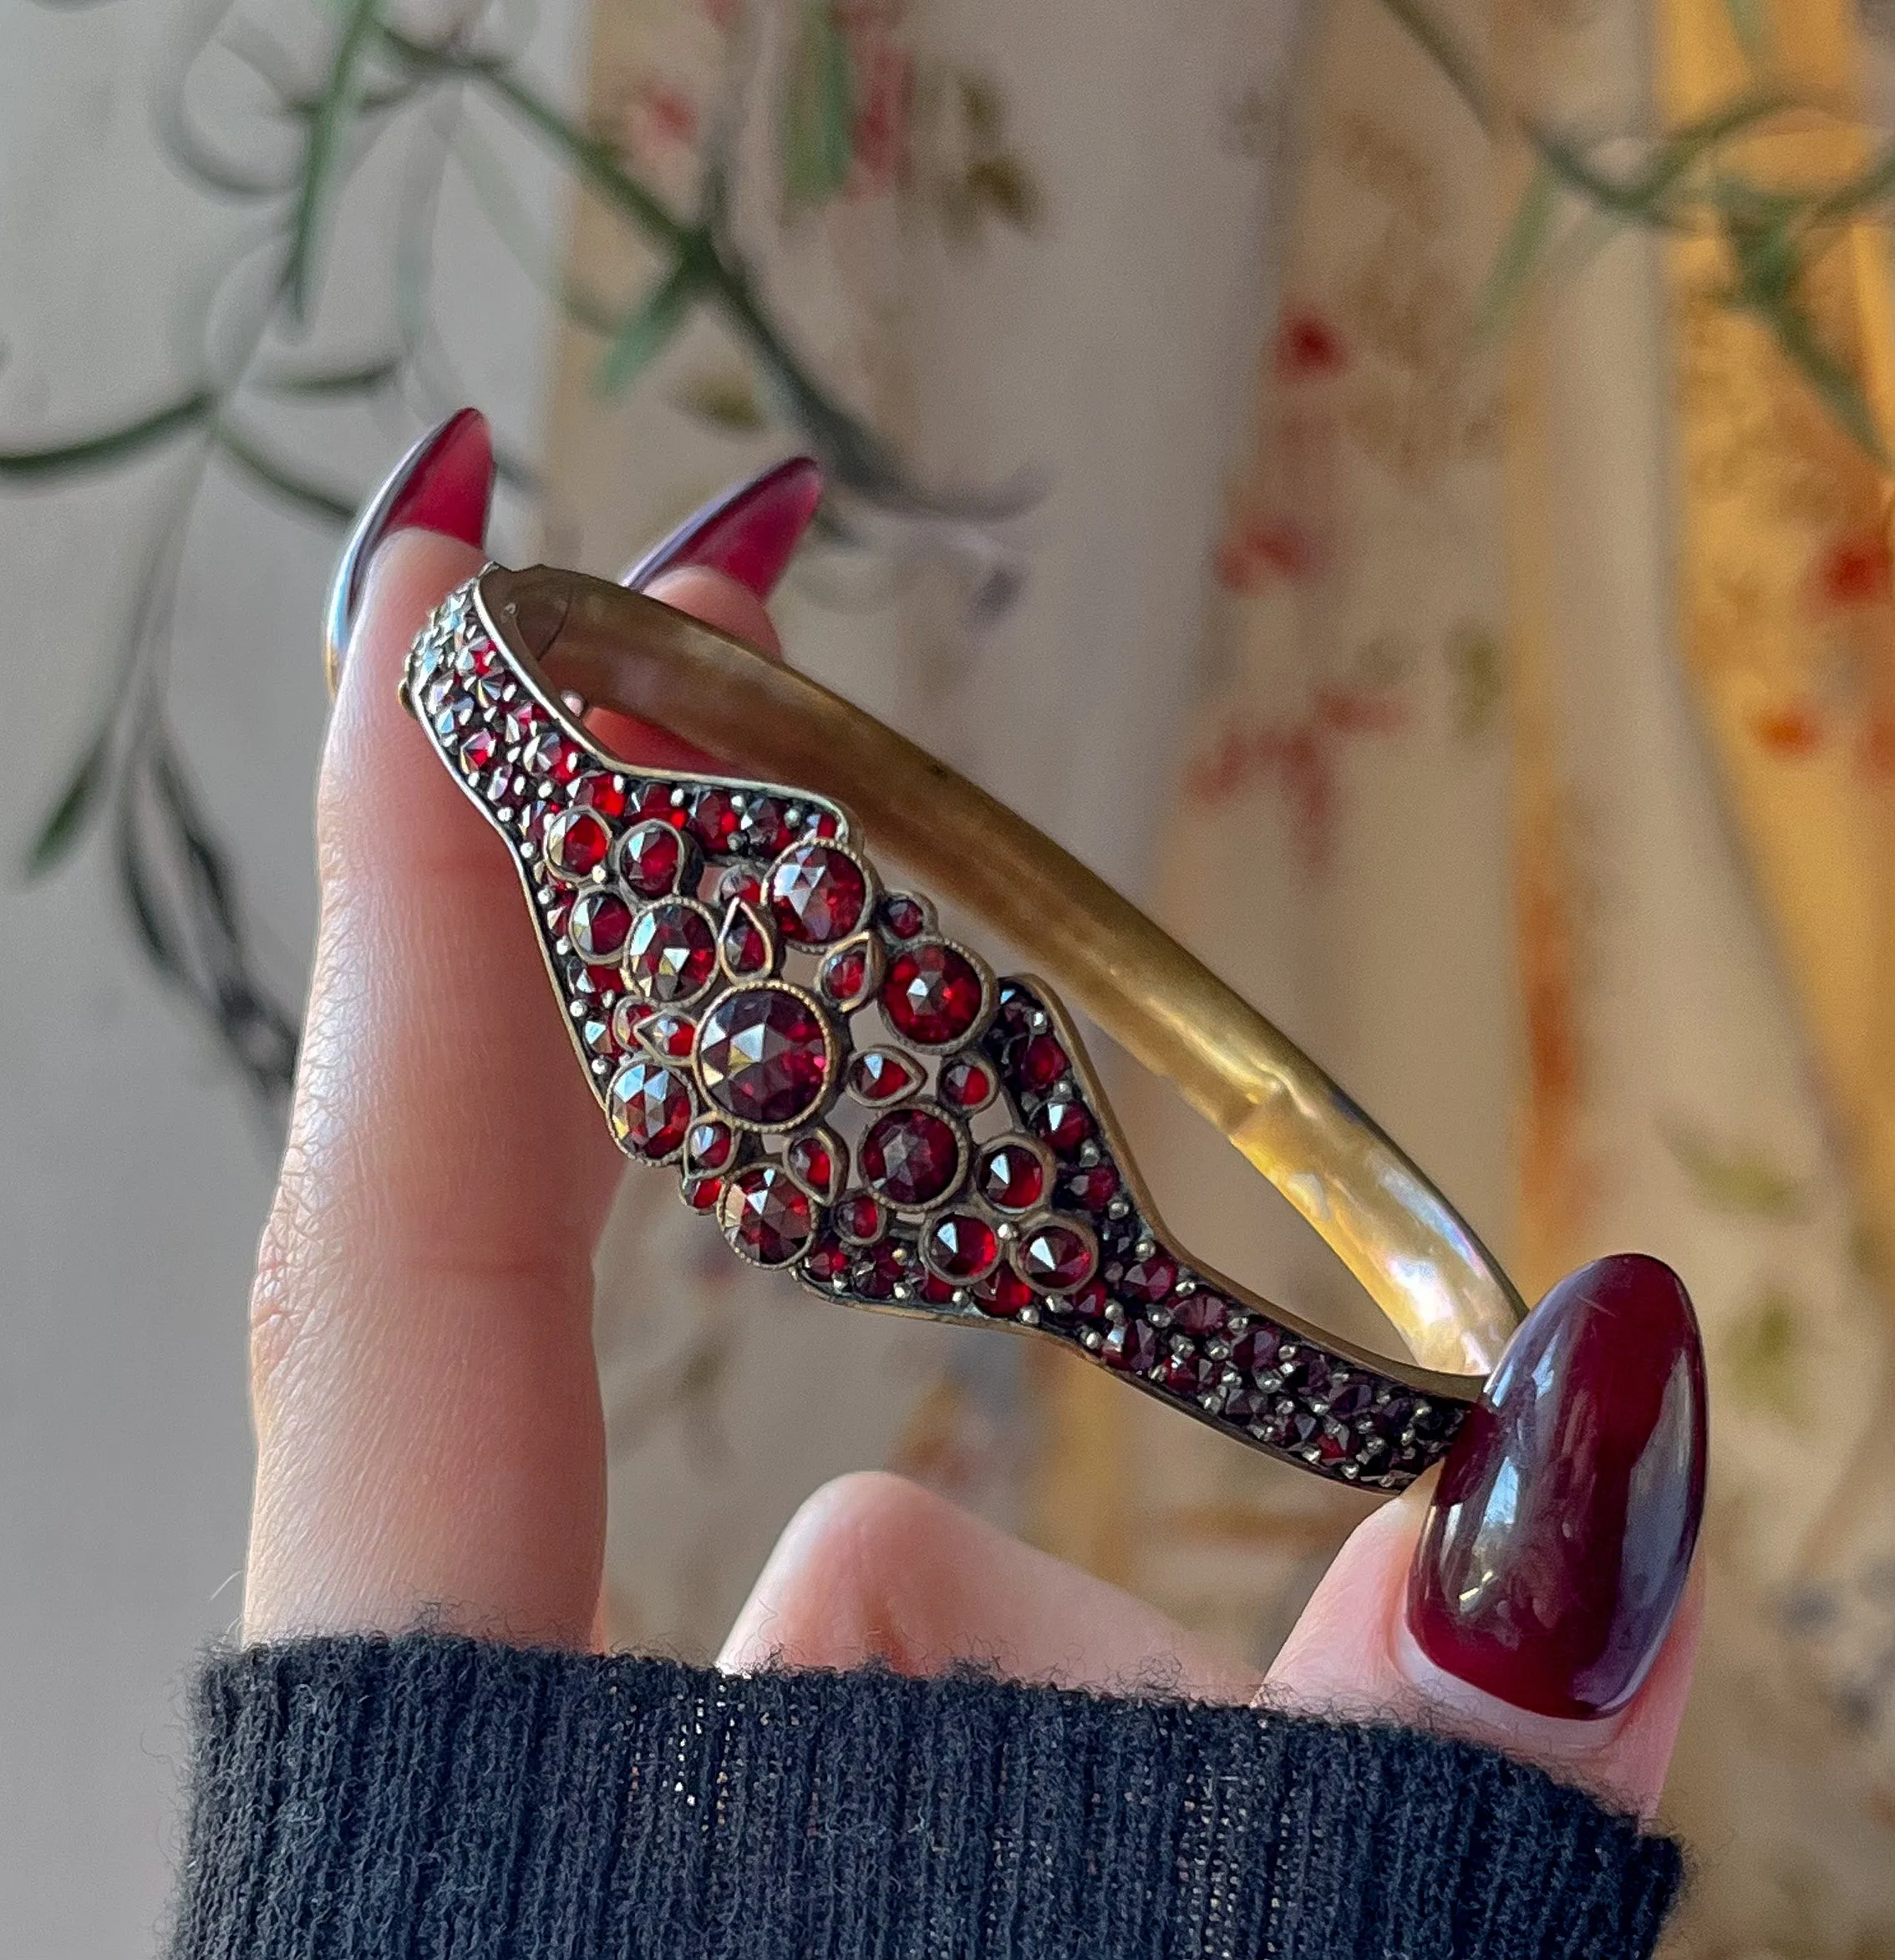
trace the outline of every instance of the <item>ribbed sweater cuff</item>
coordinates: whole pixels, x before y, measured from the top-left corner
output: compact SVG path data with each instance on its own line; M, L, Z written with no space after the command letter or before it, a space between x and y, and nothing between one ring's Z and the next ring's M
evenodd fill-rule
M1486 1750L1413 1733L1169 1700L1108 1698L963 1676L921 1681L873 1672L728 1677L657 1659L579 1656L422 1636L318 1640L215 1656L196 1687L191 1798L172 1949L174 1960L375 1960L454 1955L456 1960L1141 1960L1212 1954L1288 1960L1636 1960L1649 1952L1680 1876L1679 1849L1540 1773Z

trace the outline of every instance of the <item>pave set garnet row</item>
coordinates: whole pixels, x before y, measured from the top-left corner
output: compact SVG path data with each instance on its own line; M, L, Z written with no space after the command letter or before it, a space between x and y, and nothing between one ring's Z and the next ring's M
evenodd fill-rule
M836 805L781 789L627 772L574 733L485 628L468 586L439 607L411 653L404 688L439 753L515 852L575 1042L620 1150L641 1163L677 1165L686 1205L715 1219L734 1251L832 1299L943 1318L1019 1323L1063 1339L1202 1419L1321 1473L1364 1486L1399 1490L1443 1453L1464 1413L1328 1349L1190 1269L1147 1219L1108 1142L1097 1093L1058 1008L940 934L926 898L884 889Z

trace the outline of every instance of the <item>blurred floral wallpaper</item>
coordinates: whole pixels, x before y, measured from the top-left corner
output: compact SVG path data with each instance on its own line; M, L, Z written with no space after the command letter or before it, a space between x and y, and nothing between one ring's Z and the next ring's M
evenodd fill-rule
M1638 1246L1680 1267L1704 1318L1715 1387L1708 1638L1666 1814L1697 1856L1677 1955L1865 1960L1895 1951L1895 594L1888 534L1895 361L1887 218L1895 194L1895 15L1837 0L602 0L549 28L521 7L224 0L180 13L144 100L166 180L216 219L144 334L165 351L168 391L93 372L53 414L0 390L0 509L144 483L82 727L40 754L18 861L120 922L100 952L160 997L267 1150L293 1070L304 918L261 855L177 637L232 491L331 548L358 498L414 431L506 373L499 556L613 571L720 483L793 448L821 457L832 493L778 608L792 658L975 776L1150 906L1363 1099L1464 1208L1530 1296L1585 1257ZM1236 1652L1266 1658L1366 1500L1234 1450L1060 1353L824 1306L736 1266L660 1178L630 1179L602 1255L599 1337L612 1428L610 1631L622 1643L712 1652L781 1523L824 1476L886 1463L1141 1592ZM1374 1339L1343 1273L1227 1148L1127 1066L1113 1085L1167 1216L1214 1259ZM257 608L219 657L311 678L313 620ZM495 297L537 336L490 346ZM320 708L297 723L305 808Z

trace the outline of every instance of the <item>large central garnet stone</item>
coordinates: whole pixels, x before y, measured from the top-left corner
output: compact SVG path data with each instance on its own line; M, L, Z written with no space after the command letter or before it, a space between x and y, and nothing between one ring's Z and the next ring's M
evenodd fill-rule
M696 1067L705 1093L712 1103L743 1123L773 1128L800 1122L820 1108L828 1090L832 1045L819 1010L791 988L770 983L734 990L719 999L701 1021Z

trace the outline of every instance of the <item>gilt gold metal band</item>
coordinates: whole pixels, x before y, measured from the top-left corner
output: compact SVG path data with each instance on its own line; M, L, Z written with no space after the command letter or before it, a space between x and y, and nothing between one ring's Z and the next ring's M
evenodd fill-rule
M403 692L439 754L512 851L576 1049L622 1150L642 1162L677 1165L686 1203L714 1216L735 1251L832 1299L983 1325L1009 1324L1067 1342L1224 1433L1324 1475L1375 1489L1400 1489L1443 1452L1523 1310L1503 1272L1423 1174L1306 1055L1109 886L990 796L820 685L652 598L567 571L488 569L441 606L411 652ZM1390 1361L1322 1331L1190 1257L1159 1220L1066 1010L1069 1000L1179 1091L1298 1208L1364 1285L1416 1358ZM599 747L582 718L604 706L663 727L740 772L728 776L630 769ZM1004 977L937 928L937 896L1019 948L1051 977ZM915 889L888 889L866 849L870 837L911 872Z

